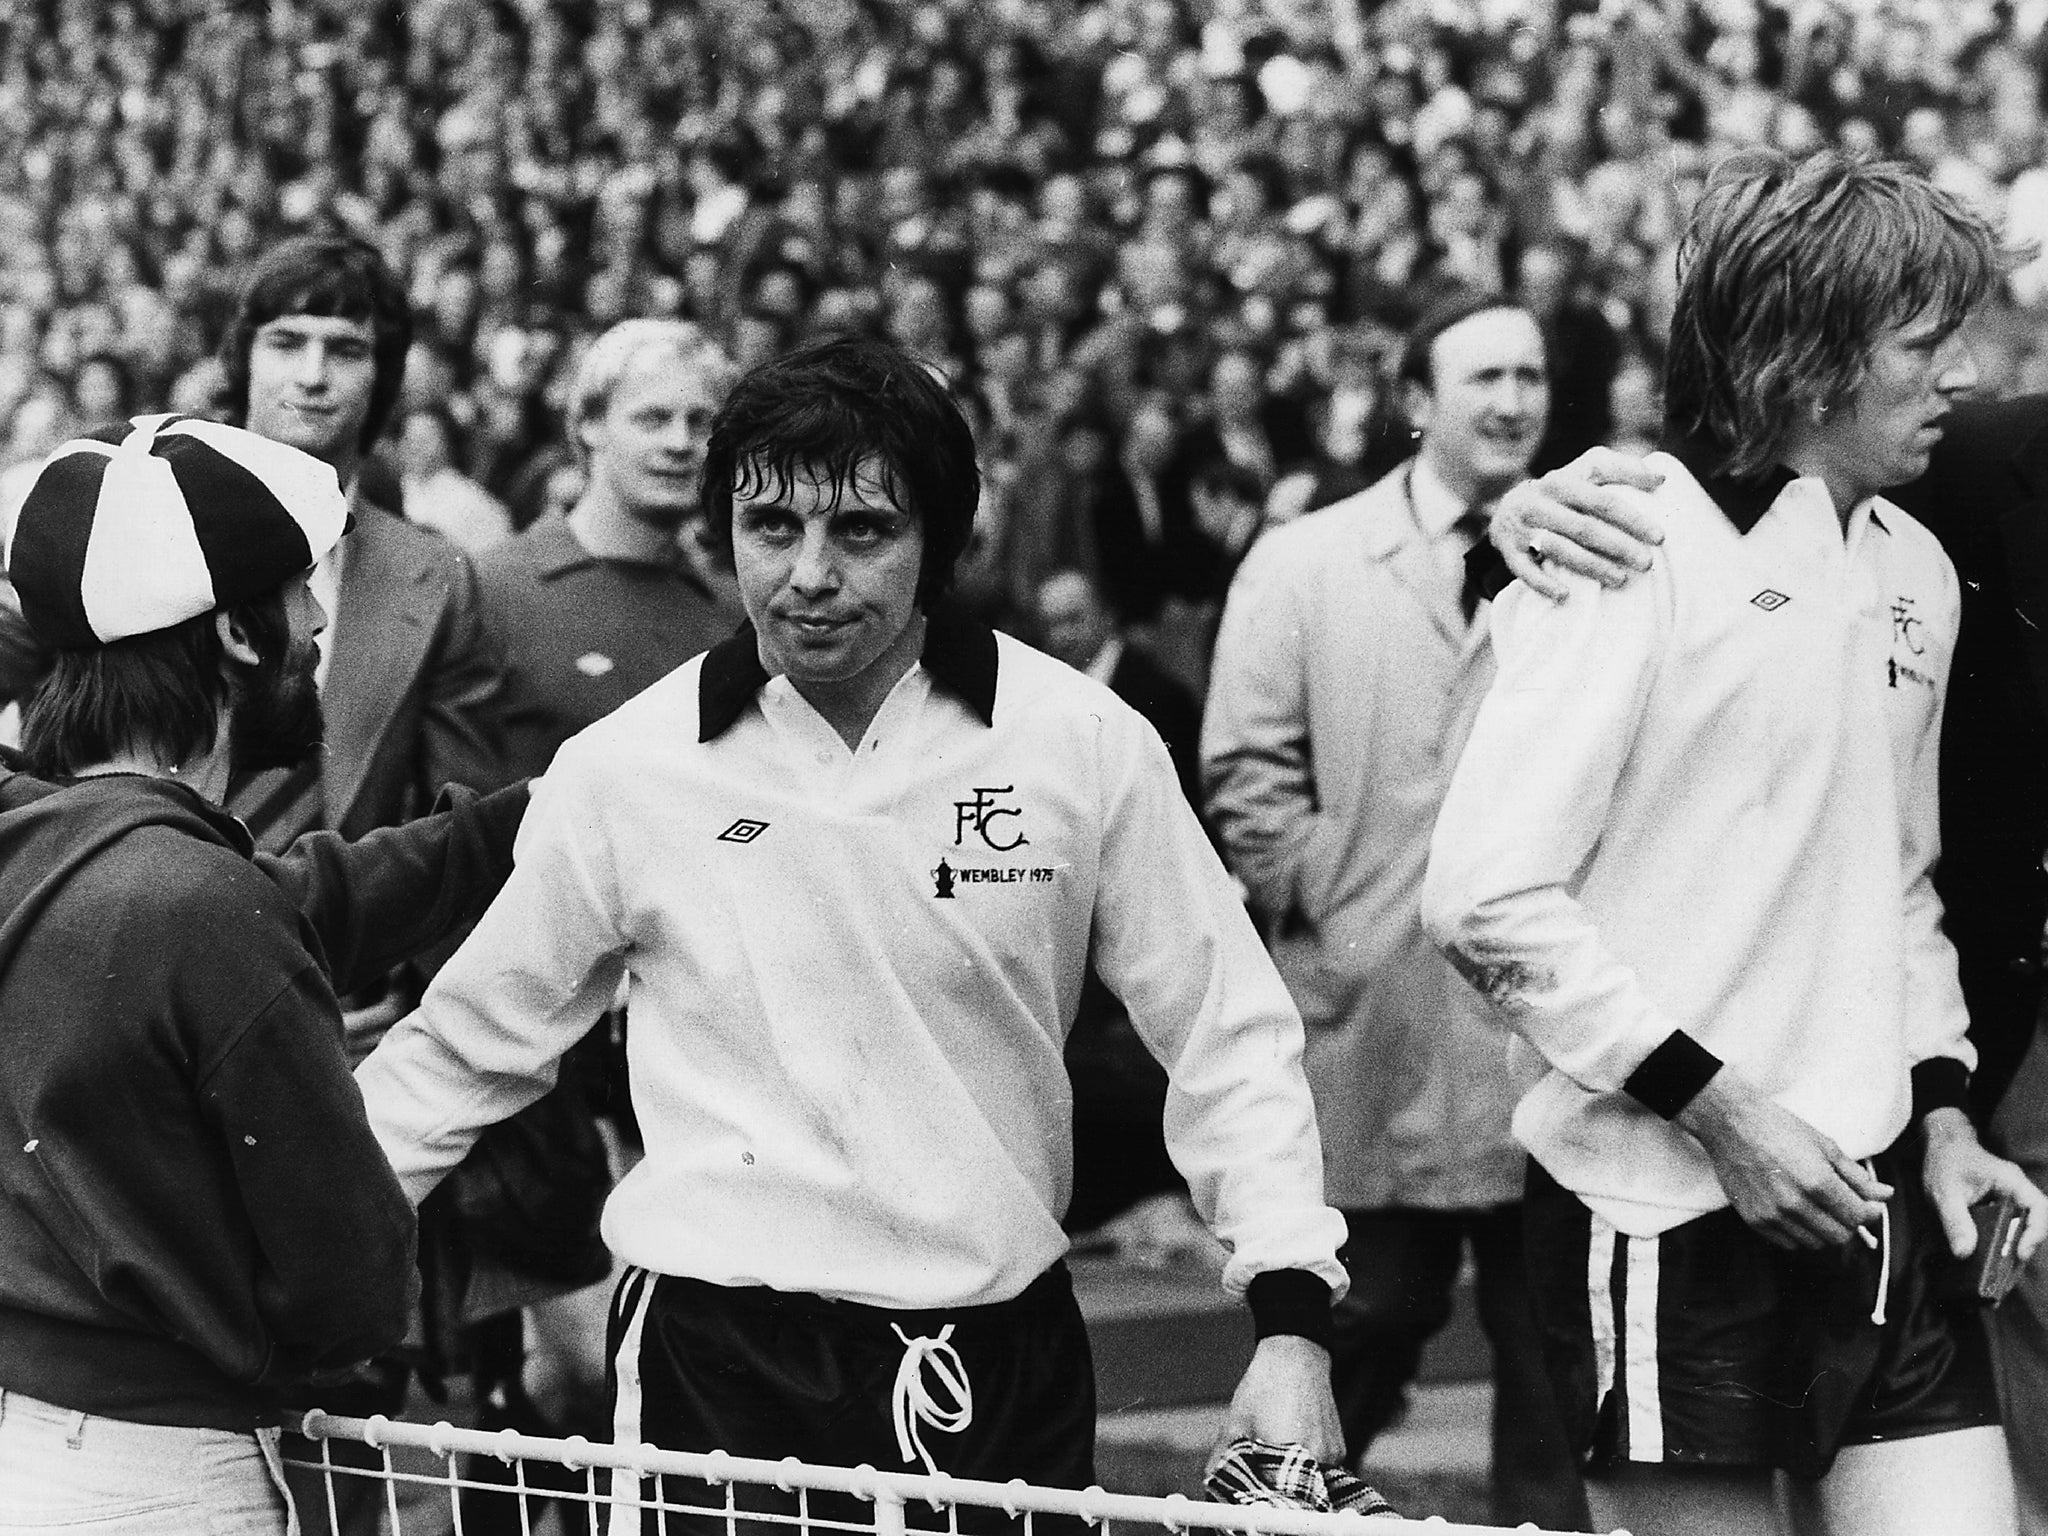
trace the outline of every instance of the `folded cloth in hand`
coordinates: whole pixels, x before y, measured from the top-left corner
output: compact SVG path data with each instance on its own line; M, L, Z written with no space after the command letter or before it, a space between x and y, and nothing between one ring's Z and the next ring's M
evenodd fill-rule
M1370 1516L1399 1514L1378 1491L1342 1466L1325 1467L1302 1446L1245 1438L1233 1441L1204 1481L1207 1493L1213 1502L1304 1509L1319 1512L1352 1512Z

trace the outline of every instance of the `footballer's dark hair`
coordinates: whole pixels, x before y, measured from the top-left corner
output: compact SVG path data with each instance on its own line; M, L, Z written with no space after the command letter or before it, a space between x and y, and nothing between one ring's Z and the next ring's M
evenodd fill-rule
M703 478L707 533L714 546L730 555L734 496L788 496L800 479L818 476L836 504L861 470L874 474L897 507L917 519L925 542L917 598L927 612L945 594L971 534L981 483L971 430L940 371L891 342L851 335L823 339L762 363L737 380L715 418L708 439Z

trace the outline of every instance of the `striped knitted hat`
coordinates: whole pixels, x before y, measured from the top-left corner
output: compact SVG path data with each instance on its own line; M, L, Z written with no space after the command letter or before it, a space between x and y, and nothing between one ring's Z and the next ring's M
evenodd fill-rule
M330 550L349 524L348 503L332 467L306 453L247 431L191 417L166 414L134 418L124 435L68 441L50 454L18 512L6 550L7 568L28 622L42 641L55 649L82 649L167 628L191 618L261 596L312 565Z

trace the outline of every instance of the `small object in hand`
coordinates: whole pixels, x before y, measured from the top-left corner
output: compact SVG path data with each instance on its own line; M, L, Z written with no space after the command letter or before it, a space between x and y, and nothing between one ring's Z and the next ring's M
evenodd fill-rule
M1984 1196L1970 1208L1978 1238L1972 1253L1960 1263L1961 1279L1958 1287L1962 1295L1995 1307L2015 1285L2019 1272L2018 1245L2025 1221L2025 1211L2010 1194L2000 1193Z
M1327 1467L1300 1445L1275 1443L1252 1438L1235 1439L1205 1478L1205 1489L1212 1502L1401 1518L1380 1493L1343 1466Z

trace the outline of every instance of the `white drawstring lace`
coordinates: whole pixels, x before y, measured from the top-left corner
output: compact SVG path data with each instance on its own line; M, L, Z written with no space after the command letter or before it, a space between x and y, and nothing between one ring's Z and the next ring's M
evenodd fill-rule
M1878 1247L1881 1253L1880 1269L1875 1300L1871 1315L1872 1323L1881 1327L1886 1321L1886 1306L1892 1260L1892 1236L1889 1217L1889 1206L1887 1202L1881 1208L1879 1237L1874 1243L1866 1229L1860 1229L1867 1244ZM1873 1179L1877 1177L1873 1163L1866 1159L1863 1165Z
M908 1337L899 1324L890 1325L906 1349L892 1388L892 1410L901 1458L906 1462L921 1460L928 1474L938 1475L938 1470L919 1433L920 1421L948 1433L958 1433L970 1424L972 1416L972 1393L963 1362L949 1341L954 1327L949 1323L935 1336ZM925 1384L924 1371L927 1362L954 1404L950 1408L942 1406Z

